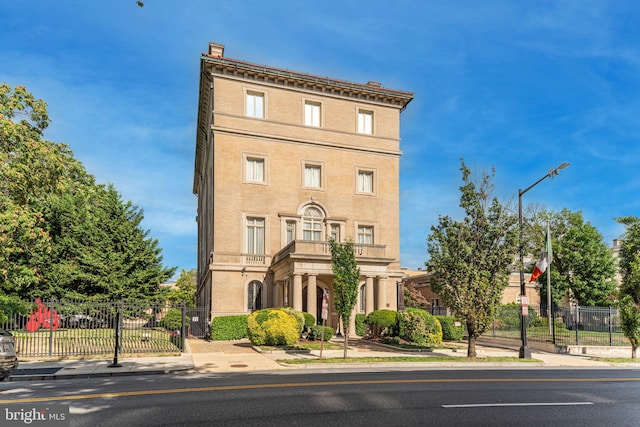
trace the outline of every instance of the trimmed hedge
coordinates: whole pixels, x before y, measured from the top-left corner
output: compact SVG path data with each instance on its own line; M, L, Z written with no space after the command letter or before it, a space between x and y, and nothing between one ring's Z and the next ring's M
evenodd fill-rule
M441 343L443 335L441 324L434 316L422 309L408 308L403 312L398 314L398 323L399 337L411 342L422 345L437 345Z
M211 322L211 340L236 340L248 337L247 322L248 315L232 315L228 316L224 316L214 317Z
M464 337L464 326L462 322L454 317L450 316L435 316L439 321L442 327L443 339L445 341L461 341ZM461 326L456 326L454 322L459 322Z
M355 319L355 331L356 335L360 336L361 337L365 336L366 332L366 328L365 321L366 316L363 314L356 314Z
M169 309L164 317L160 320L159 325L164 328L171 331L180 330L182 325L182 313L180 309ZM189 324L189 318L185 316L185 320L187 327Z
M374 337L397 335L396 331L397 321L397 312L391 310L383 309L374 311L368 314L365 319L365 324L371 326Z
M521 313L521 305L514 303L504 304L497 307L495 320L497 328L503 330L516 330L520 329ZM529 310L528 315L526 319L528 327L535 325L538 318L537 312L534 310Z
M263 309L250 314L247 319L248 336L253 345L268 345L272 346L291 345L295 344L300 336L301 329L304 324L304 317L300 314L302 322L299 321L299 317L292 313L292 310L278 309Z
M335 331L332 327L319 325L313 325L309 330L307 335L307 339L312 340L322 340L327 341L331 339L335 333ZM324 337L322 337L323 331L324 333Z
M280 309L288 313L292 316L293 316L297 323L298 330L298 334L301 335L305 327L306 320L304 315L303 312L296 311L296 310L290 307L282 307Z
M306 312L302 312L303 315L305 320L304 326L305 330L307 330L313 326L316 325L316 321L315 317L311 314Z

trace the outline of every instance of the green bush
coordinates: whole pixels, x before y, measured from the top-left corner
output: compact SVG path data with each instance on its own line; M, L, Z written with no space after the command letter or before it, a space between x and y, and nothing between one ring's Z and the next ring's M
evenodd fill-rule
M442 341L442 328L439 321L429 313L422 309L408 308L403 313L399 313L398 318L398 326L400 338L422 345L439 345Z
M305 330L307 330L316 324L316 320L314 316L312 314L305 312L301 313L303 314L305 320L304 325Z
M247 326L247 319L248 315L231 315L229 316L224 316L214 317L211 322L211 340L235 340L248 337Z
M355 331L356 335L360 336L361 337L365 336L366 332L366 328L365 321L366 316L363 314L356 314L355 319L355 325L356 329Z
M302 334L303 330L304 330L306 321L303 312L296 311L296 310L290 307L284 307L280 309L283 310L291 315L296 320L298 329L298 335Z
M454 317L450 316L435 316L441 324L443 336L443 341L461 341L464 337L464 327L462 322ZM460 325L458 326L454 325L457 321Z
M317 325L313 325L309 330L307 337L310 340L322 340L327 341L331 339L335 333L334 329L328 326Z
M253 345L269 345L273 346L286 345L292 345L296 343L300 335L301 327L297 316L291 313L291 310L277 309L263 309L250 314L247 319L247 324L248 336Z
M520 329L521 309L521 305L514 303L504 304L497 307L496 314L496 328L503 330L516 330ZM528 327L532 326L538 317L536 310L528 310L527 325Z
M182 314L181 310L177 309L169 309L163 318L160 320L159 325L164 328L171 331L180 330L182 325ZM189 319L185 317L185 322L188 326L189 322Z
M372 327L373 336L378 337L386 335L391 336L397 335L396 331L397 329L397 311L383 309L374 311L368 314L365 319L365 324L366 324Z

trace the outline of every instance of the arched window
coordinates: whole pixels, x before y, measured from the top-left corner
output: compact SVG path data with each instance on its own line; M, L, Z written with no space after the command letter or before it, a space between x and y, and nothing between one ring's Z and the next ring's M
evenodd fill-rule
M254 311L262 309L262 282L255 280L249 283L248 288L248 300L247 307L249 311Z
M315 207L309 207L305 209L303 216L303 240L322 241L323 227L323 222L324 216L321 210Z

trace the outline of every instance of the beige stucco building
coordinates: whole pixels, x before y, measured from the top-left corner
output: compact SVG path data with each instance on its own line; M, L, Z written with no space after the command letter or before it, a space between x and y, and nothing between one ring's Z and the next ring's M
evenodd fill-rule
M399 200L400 114L413 97L412 93L383 88L379 83L358 84L255 64L224 57L224 46L210 42L209 51L201 56L201 65L193 191L198 196L198 305L210 308L211 316L249 313L258 308L286 306L311 313L319 320L322 289L328 289L333 308L332 273L328 239L354 241L361 274L360 299L355 311L365 313L382 308L397 309L397 284L403 277L399 262ZM337 327L337 317L332 309L326 324Z

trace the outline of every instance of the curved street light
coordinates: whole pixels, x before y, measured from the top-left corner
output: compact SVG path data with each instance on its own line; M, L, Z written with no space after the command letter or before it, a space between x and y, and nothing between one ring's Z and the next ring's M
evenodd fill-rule
M523 269L524 265L523 242L523 225L522 202L522 196L545 179L549 177L553 178L559 174L559 170L563 169L569 166L571 164L564 162L556 168L549 170L547 174L531 185L523 190L518 189L518 199L519 207L518 211L519 215L519 259L520 281L521 309L521 317L520 321L521 331L521 346L519 352L519 358L527 359L531 358L531 352L527 344L526 321L525 308L526 304L526 290L524 278L524 273Z

